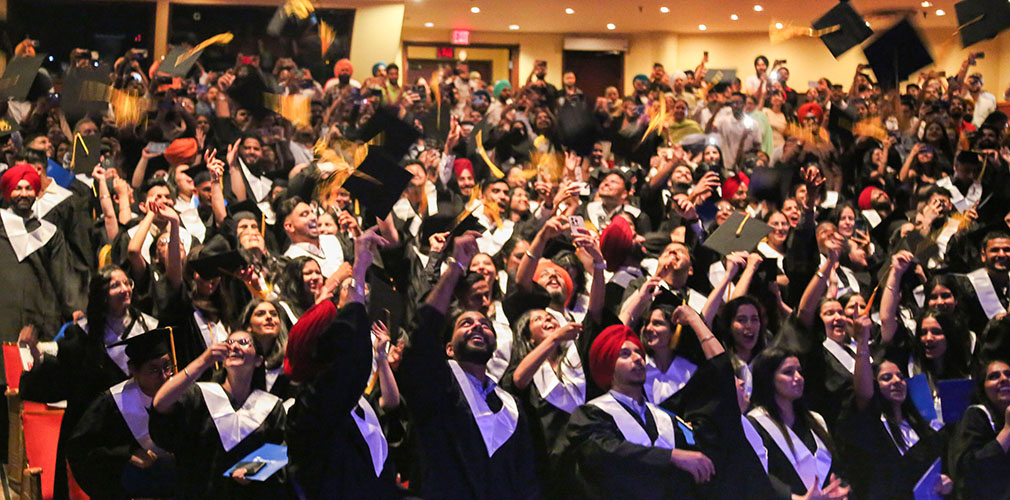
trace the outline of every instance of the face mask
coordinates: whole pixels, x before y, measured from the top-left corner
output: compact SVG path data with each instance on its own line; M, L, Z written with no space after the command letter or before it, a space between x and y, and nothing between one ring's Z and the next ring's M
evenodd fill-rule
M350 74L342 74L338 75L338 80L341 85L345 85L349 83L350 78Z

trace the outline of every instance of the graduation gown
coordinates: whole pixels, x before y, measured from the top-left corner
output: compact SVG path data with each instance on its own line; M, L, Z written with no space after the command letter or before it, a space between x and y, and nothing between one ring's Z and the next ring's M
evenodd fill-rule
M669 414L648 402L644 426L638 414L617 400L610 392L576 409L569 420L564 438L559 443L554 453L566 498L593 499L641 498L655 499L676 498L695 498L695 484L690 474L674 466L670 459L672 449L688 447L686 438Z
M56 335L63 321L70 319L73 311L85 309L86 297L74 285L77 281L64 235L52 224L46 221L36 221L39 225L28 231L25 220L8 209L2 209L0 213L3 222L0 226L0 267L3 271L3 282L7 284L5 293L0 295L0 338L5 342L16 342L19 330L26 324L34 324L40 331L40 338L51 338ZM28 227L35 225L29 220Z
M949 448L949 462L952 466L956 494L959 499L980 499L997 500L1010 498L1010 455L1006 453L995 439L999 430L994 427L989 408L981 405L975 405L968 408L958 423Z
M536 474L533 448L528 432L527 416L519 410L514 398L500 388L494 388L503 405L499 411L491 412L484 400L471 401L475 390L459 368L445 362L442 335L445 324L445 315L424 304L417 312L417 325L411 338L412 342L404 351L399 370L401 394L410 405L418 448L420 468L420 493L423 498L484 499L523 499L540 497Z
M89 230L92 215L89 202L93 199L89 190L84 194L64 188L52 181L32 208L39 219L51 222L62 232L72 256L71 261L80 278L76 284L86 295L90 269L96 267L96 252L92 245ZM84 187L83 184L74 183L74 186Z
M174 490L172 486L174 466L167 465L171 460L167 458L159 459L162 469L157 472L138 468L129 463L131 455L137 450L144 449L164 455L164 451L155 446L149 435L147 406L151 398L143 396L133 379L116 385L98 397L85 412L76 426L69 440L67 448L67 460L77 482L90 497L98 499L128 499L132 496L123 488L123 474L141 475L150 472L157 474L167 468L169 474L160 474L158 478L166 482L162 487L169 486L156 496L169 496ZM145 477L147 484L158 480L151 477Z
M928 427L926 435L919 435L919 439L903 453L898 449L895 439L882 419L881 411L874 403L860 410L852 399L844 408L836 429L840 461L845 464L846 479L852 487L850 499L912 499L912 492L916 484L936 459L941 457L943 445L940 435Z
M282 483L284 472L280 471L263 482L253 481L245 487L223 474L243 458L268 443L281 444L284 440L285 411L280 399L267 393L254 389L242 406L236 409L219 383L200 382L190 387L166 415L151 409L149 424L150 433L155 444L175 455L178 469L178 499L275 499L288 497L286 486ZM241 419L234 418L235 413L241 414Z
M774 422L765 410L759 407L750 411L747 417L759 434L767 452L767 473L774 480L789 486L792 494L805 495L817 478L820 487L827 483L833 468L832 455L821 440L798 419L792 428L786 428L785 434ZM823 419L819 414L811 412L815 419L823 423ZM788 444L791 440L793 446L791 450Z
M306 312L308 320L334 318L317 345L317 356L329 362L312 380L303 383L294 405L290 408L286 436L288 442L291 476L307 498L351 498L372 499L395 498L399 496L395 483L396 474L375 408L361 396L368 384L371 360L370 324L365 307L358 303L350 303L338 311L331 301L326 301Z
M224 323L224 318L220 318L215 322L210 322L204 313L194 307L185 292L185 284L181 285L178 290L171 291L167 280L162 280L155 284L155 293L160 323L164 326L171 326L173 329L178 367L183 367L195 359L206 350L211 343L225 341L228 336L228 330ZM206 371L202 380L209 379L210 371Z

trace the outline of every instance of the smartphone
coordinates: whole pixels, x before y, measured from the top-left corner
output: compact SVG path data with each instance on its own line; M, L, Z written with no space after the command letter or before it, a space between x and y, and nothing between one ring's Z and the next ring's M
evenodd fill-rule
M245 65L254 65L254 58L251 56L242 56L240 59L240 64Z
M657 149L657 155L662 158L667 159L673 159L673 148L662 147Z
M258 461L251 461L247 462L242 462L236 465L235 469L245 469L245 475L247 478L254 475L260 471L266 464L266 462Z
M147 147L150 152L156 154L160 154L164 152L167 148L168 144L167 142L149 142Z
M862 217L858 217L855 222L854 227L854 233L857 232L867 235L869 234L868 222Z
M588 231L585 225L584 218L578 215L570 215L569 220L571 233L574 235L580 232L583 234L588 234Z

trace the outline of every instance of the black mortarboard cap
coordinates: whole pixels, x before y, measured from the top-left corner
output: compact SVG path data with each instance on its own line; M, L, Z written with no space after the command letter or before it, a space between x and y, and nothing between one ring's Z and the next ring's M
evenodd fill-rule
M343 185L352 195L371 211L372 215L380 219L386 217L409 183L413 175L399 165L395 159L381 147L372 147L364 160L346 180Z
M354 139L363 142L367 142L379 134L385 131L384 146L388 154L397 159L402 157L416 141L420 134L412 125L400 119L391 107L380 107L366 123L359 128Z
M74 138L72 156L72 169L74 173L81 173L90 174L96 165L99 163L101 155L101 138L97 135L76 135Z
M425 243L434 234L444 232L450 232L446 239L450 241L454 238L458 237L471 230L482 233L487 230L472 213L448 214L442 213L438 213L425 218L420 227L420 234Z
M0 138L5 139L15 132L20 131L20 126L17 121L11 118L9 114L4 114L0 119Z
M0 80L0 100L6 100L10 98L17 100L25 100L31 91L44 59L45 55L38 55L34 56L18 56L10 60Z
M853 128L856 123L858 118L853 110L843 109L839 106L833 106L829 112L828 130L831 140L838 146L840 150L847 150L852 144L854 140Z
M88 66L77 68L72 68L64 80L61 99L61 107L66 114L69 123L75 123L87 115L97 118L105 115L109 107L106 95L109 85L109 75L111 70L108 64L103 64L98 67Z
M598 124L590 110L582 106L566 105L561 108L558 118L559 132L559 138L562 145L581 156L588 156L592 154L593 147L599 135Z
M661 292L652 299L652 307L661 306L663 305L675 308L683 304L684 300L682 296L675 294L665 287L661 287Z
M753 251L762 238L771 232L771 227L759 219L748 217L740 213L734 213L712 234L706 239L703 245L724 256L735 251Z
M189 263L196 272L204 279L210 279L224 275L232 275L248 264L239 251L235 250L229 250L224 252L204 256L202 253L198 258L193 260Z
M125 351L128 358L131 363L138 365L171 353L170 332L170 328L158 328L126 339L111 345L108 347L121 346L126 346Z
M175 77L185 78L201 56L203 51L202 49L180 60L180 58L190 50L182 46L177 46L167 54L158 67L157 71Z
M748 187L748 195L754 199L772 202L780 206L782 201L789 196L789 191L793 173L790 169L783 168L759 167L752 170Z
M259 71L253 68L246 74L237 78L228 91L229 97L234 100L240 109L245 109L259 119L267 115L270 110L266 108L264 94L269 90Z
M964 0L955 4L955 10L963 47L968 47L984 40L992 39L1010 26L1010 3L1003 0Z
M864 54L877 79L879 85L885 89L894 89L916 71L935 62L922 36L909 19L904 18L864 48Z
M227 205L227 213L234 219L241 214L248 213L259 222L261 220L262 212L258 205L250 199L247 199L242 201L231 203Z
M977 152L969 150L961 150L956 157L956 162L959 163L969 165L974 165L980 167L983 165L983 156Z
M194 182L196 184L210 180L210 171L206 166L201 164L202 165L190 166L182 172L191 178Z
M826 29L835 26L839 26L839 30L824 35L820 37L832 55L836 58L869 38L873 33L863 17L853 8L849 2L843 0L828 11L811 25L814 30Z

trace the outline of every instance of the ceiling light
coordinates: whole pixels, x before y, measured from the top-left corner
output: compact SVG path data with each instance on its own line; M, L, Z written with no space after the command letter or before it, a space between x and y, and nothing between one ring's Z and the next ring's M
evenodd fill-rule
M570 8L566 8L565 11L565 13L571 15L569 14L574 14L574 9Z
M520 29L519 25L513 24L508 26L509 30L518 30Z
M935 15L938 16L943 16L946 14L944 10L940 9L938 9L935 11Z
M865 24L867 27L871 27L871 25L869 21L866 21Z
M753 9L755 12L759 12L763 11L763 7L760 5L754 5Z
M932 4L931 2L927 0L923 0L921 3L921 7L926 8L928 8L932 6Z
M699 24L698 27L699 30L703 31L707 30L707 26L703 24Z
M423 24L425 25L424 26L429 28L434 27L434 23L432 22L427 22Z
M739 18L739 16L735 14L731 14L730 19L734 21L738 20Z
M775 25L776 29L781 29L783 28L783 24L781 23L776 23Z
M669 8L665 6L663 6L659 9L661 13L669 13Z
M480 8L476 6L472 7L471 7L470 11L476 14L481 12Z
M612 23L608 23L605 27L609 30L614 30L616 29L616 25Z

